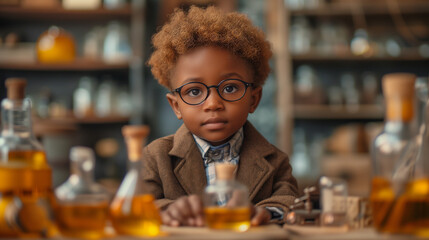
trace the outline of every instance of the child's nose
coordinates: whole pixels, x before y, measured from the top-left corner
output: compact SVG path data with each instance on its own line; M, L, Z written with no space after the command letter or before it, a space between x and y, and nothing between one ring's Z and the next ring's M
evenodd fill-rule
M204 103L204 108L212 110L223 109L224 106L223 101L223 100L219 95L216 89L215 88L211 88L210 90L209 88L209 94L207 98Z

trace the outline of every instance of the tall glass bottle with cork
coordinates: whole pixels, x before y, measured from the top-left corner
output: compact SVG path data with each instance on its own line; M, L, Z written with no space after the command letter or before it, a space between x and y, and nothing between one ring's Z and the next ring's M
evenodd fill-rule
M148 126L129 125L123 127L122 132L127 146L128 154L128 171L122 182L110 207L111 220L114 228L118 234L137 236L155 236L159 235L160 231L161 220L158 209L155 204L153 195L144 192L143 180L141 175L142 155L142 150L149 132Z
M238 182L234 178L234 174L236 169L236 165L224 163L215 164L216 172L216 179L215 183L206 187L203 198L204 204L204 210L207 227L214 229L224 229L242 232L248 230L250 226L251 212L250 204L247 187Z
M78 238L97 239L105 236L105 227L108 220L108 209L110 198L108 191L102 186L96 183L94 179L95 161L93 150L87 147L79 146L75 146L70 151L70 169L71 173L69 178L62 184L56 188L55 193L57 201L56 218L59 229L64 236Z
M413 178L415 170L415 159L411 159L404 157L406 150L407 143L411 140L412 136L415 132L412 128L412 121L414 117L415 83L416 76L412 74L399 73L385 75L382 80L384 97L385 97L386 108L385 125L382 133L375 138L372 151L373 169L373 173L372 186L370 198L373 215L373 220L375 228L381 232L396 233L403 233L404 231L402 224L403 222L402 216L398 215L398 198L404 193L406 184Z
M52 204L52 176L51 169L47 162L45 153L42 146L36 139L33 134L31 122L31 104L30 100L24 97L26 83L25 79L12 78L6 80L7 94L7 98L1 101L1 108L2 126L0 142L0 236L13 237L49 237L55 235L57 232L52 216L51 208Z
M408 180L403 193L397 197L391 211L388 223L391 227L397 229L398 232L407 234L411 234L426 238L429 237L429 128L429 101L426 94L426 102L422 108L423 109L422 114L423 115L417 136L415 137L413 147L417 146L415 160L411 163L415 166L412 177Z

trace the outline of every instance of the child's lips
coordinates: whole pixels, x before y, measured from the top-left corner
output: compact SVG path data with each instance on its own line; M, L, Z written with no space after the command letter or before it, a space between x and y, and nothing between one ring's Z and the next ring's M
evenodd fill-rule
M227 121L220 119L209 119L203 123L203 126L210 130L215 130L219 129L224 128L225 124L226 126Z

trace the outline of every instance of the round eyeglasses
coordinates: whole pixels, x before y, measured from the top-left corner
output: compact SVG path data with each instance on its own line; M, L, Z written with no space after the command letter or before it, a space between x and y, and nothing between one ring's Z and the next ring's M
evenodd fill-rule
M177 92L181 98L184 102L190 105L198 105L205 101L208 97L210 92L209 89L211 88L215 88L220 97L225 101L232 102L240 100L245 94L248 87L253 85L252 83L248 83L238 79L225 79L217 85L208 86L203 83L199 82L190 82L185 84L180 87L173 90L172 93Z

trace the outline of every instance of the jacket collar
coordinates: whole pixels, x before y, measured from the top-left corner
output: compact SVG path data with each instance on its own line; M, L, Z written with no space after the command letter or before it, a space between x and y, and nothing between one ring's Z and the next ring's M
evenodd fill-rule
M270 177L274 170L265 157L271 154L275 151L274 147L256 130L250 122L246 122L244 126L244 137L236 178L240 182L249 188L249 195L251 200L253 199L266 180ZM177 131L174 137L173 146L169 153L169 155L179 158L179 162L175 168L174 173L185 191L189 194L201 194L204 190L207 184L206 176L204 168L204 164L199 150L191 134L184 124Z

